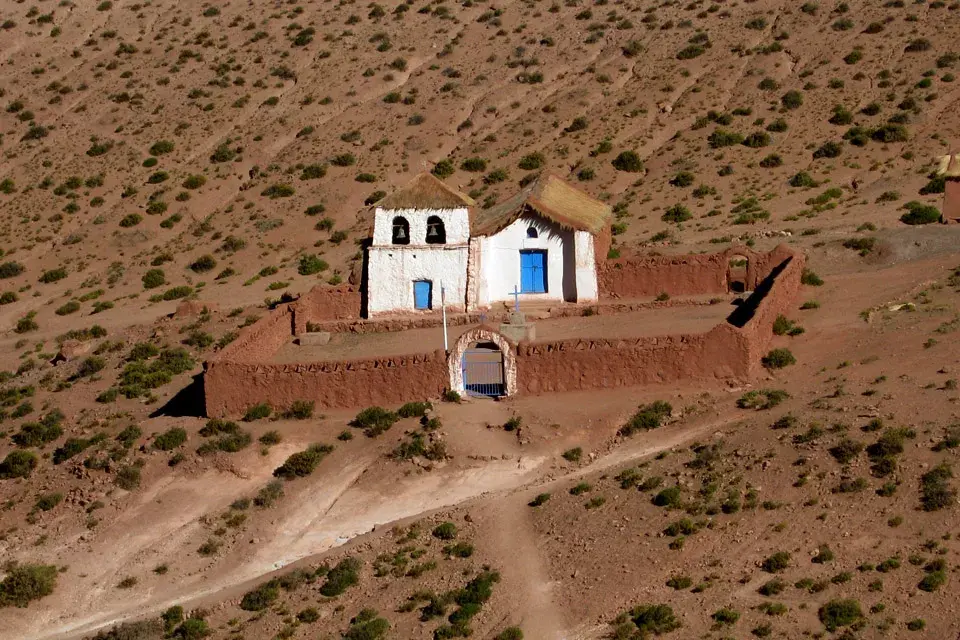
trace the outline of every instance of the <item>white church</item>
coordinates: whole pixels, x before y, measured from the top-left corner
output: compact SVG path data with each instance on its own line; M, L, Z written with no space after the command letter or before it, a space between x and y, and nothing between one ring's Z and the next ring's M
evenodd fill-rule
M499 302L513 301L516 289L520 301L541 300L577 303L596 301L598 293L597 263L605 258L610 242L611 208L555 176L545 173L506 201L486 209L479 208L471 198L450 187L430 173L421 173L402 189L383 199L375 208L372 241L367 251L367 317L383 314L425 312L441 309L441 287L445 293L445 307L452 311L475 311Z

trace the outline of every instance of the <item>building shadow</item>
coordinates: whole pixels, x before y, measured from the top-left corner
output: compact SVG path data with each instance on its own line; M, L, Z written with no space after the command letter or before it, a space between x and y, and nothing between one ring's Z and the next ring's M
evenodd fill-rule
M758 284L750 296L740 304L737 307L727 318L727 322L739 328L744 327L754 316L760 303L769 293L772 288L774 283L779 276L790 263L793 258L788 258L775 267L766 278Z
M361 302L360 317L365 319L369 317L368 314L367 301L368 297L367 293L368 289L368 264L369 248L372 244L372 238L366 238L360 243L362 259L361 257L361 277L359 285L359 289Z
M205 408L205 400L203 382L203 372L194 375L192 381L178 392L163 405L150 414L150 418L163 416L172 417L196 417L201 418L206 417Z

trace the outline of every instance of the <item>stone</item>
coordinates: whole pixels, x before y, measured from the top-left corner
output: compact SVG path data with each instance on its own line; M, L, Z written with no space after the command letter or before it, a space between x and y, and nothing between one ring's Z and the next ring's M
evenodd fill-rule
M331 332L320 331L322 332L312 332L304 333L299 336L299 344L302 346L322 346L328 344L331 338Z
M204 302L197 300L185 300L178 305L173 317L180 318L200 315L205 309L211 313L219 311L219 305L215 303Z
M535 324L522 324L502 323L499 328L500 333L511 342L516 343L524 341L535 341Z

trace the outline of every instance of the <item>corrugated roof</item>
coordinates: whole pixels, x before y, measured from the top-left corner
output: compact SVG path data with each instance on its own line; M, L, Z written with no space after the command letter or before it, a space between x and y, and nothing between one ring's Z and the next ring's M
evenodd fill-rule
M475 206L475 202L468 196L448 186L429 172L422 172L413 178L407 185L391 194L379 202L376 206L386 209L449 209Z
M601 232L609 225L612 218L612 210L610 206L592 197L556 176L548 173L542 175L515 195L502 202L487 209L474 211L471 218L471 235L476 236L492 235L506 227L526 212L531 211L565 229L587 231L595 235Z
M945 155L940 158L937 174L949 178L960 178L960 154L956 154L954 155Z

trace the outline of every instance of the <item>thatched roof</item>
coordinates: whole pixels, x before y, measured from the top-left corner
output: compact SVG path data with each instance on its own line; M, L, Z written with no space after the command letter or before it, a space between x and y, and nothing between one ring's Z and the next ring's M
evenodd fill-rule
M450 187L429 172L422 172L413 178L407 185L384 198L376 206L385 209L449 209L471 207L476 204L470 197Z
M542 174L539 178L505 201L488 209L474 211L471 221L471 235L476 236L492 235L506 227L526 213L533 213L558 225L563 229L585 231L597 235L609 225L612 217L612 210L607 204L595 199L552 174Z
M940 158L937 174L949 178L960 178L960 154L956 154L954 155L947 155Z

